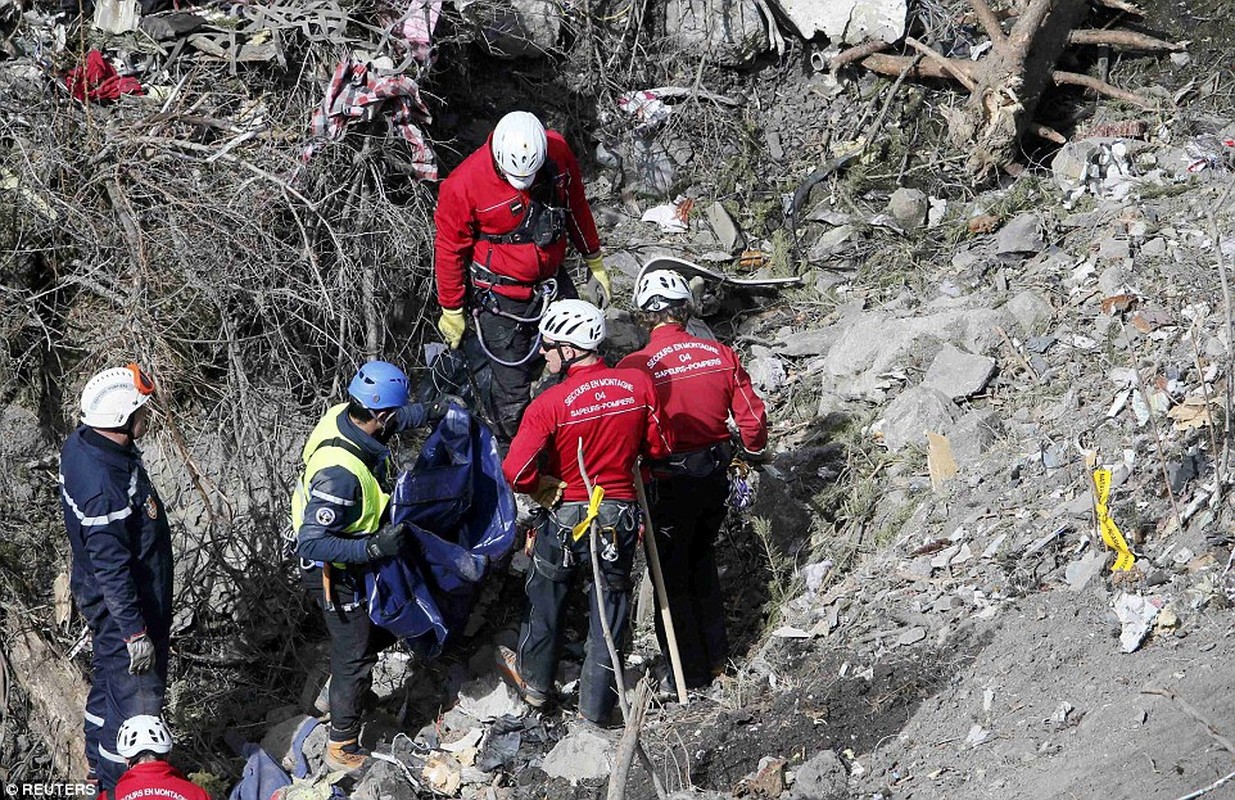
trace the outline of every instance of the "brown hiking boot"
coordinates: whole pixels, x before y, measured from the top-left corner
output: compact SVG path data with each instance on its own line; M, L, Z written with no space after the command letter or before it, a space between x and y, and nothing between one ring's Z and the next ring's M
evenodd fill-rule
M349 740L339 742L329 741L326 748L324 759L326 766L330 769L336 771L352 772L364 766L369 759L369 754L358 743L358 739L354 738Z
M546 704L547 698L546 693L528 686L519 673L517 667L517 656L515 652L504 646L499 646L495 654L495 662L501 677L515 689L526 703L534 708L541 708Z

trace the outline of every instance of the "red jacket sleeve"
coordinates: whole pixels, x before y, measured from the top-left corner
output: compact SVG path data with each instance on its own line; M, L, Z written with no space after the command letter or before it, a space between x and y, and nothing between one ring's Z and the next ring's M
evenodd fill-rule
M533 402L526 410L503 463L503 473L514 491L527 494L535 490L540 478L539 457L555 428L547 413L545 404Z
M672 441L669 429L662 421L660 403L654 387L650 378L645 378L645 399L648 409L643 451L649 459L656 460L668 457L671 452Z
M586 197L585 188L578 160L563 138L557 132L549 132L549 136L557 139L560 145L553 157L560 160L561 167L566 171L569 177L568 188L569 217L567 229L573 245L582 255L591 255L600 251L600 242L593 215Z
M473 213L465 188L463 176L458 180L447 179L441 186L434 216L435 227L434 266L438 303L444 309L459 309L464 305L465 293L465 270L471 259L474 244Z
M765 407L761 398L755 392L748 374L734 353L733 358L734 367L733 372L734 388L731 404L731 412L740 434L744 447L751 452L759 452L766 446L768 433Z

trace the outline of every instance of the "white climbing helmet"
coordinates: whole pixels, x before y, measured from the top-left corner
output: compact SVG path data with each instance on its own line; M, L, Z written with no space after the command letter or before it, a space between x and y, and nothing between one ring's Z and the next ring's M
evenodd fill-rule
M542 338L557 343L566 343L587 351L595 351L606 336L606 326L604 314L599 308L588 302L576 299L566 299L553 302L540 321L539 330Z
M537 173L545 161L547 149L547 139L544 126L534 114L524 111L515 111L507 114L499 121L492 134L492 151L494 159L506 180L516 189L525 190L531 187Z
M82 415L80 420L88 426L105 429L120 428L127 423L132 413L149 401L155 390L154 383L137 364L132 363L126 366L106 369L94 375L87 383L82 392L80 402Z
M123 722L118 731L116 745L118 754L126 759L131 759L146 751L161 755L170 753L172 746L172 739L169 729L160 717L144 714L131 717Z
M664 310L682 301L689 301L693 297L689 285L680 273L670 270L654 270L643 275L637 285L635 295L635 306L641 310L654 312Z

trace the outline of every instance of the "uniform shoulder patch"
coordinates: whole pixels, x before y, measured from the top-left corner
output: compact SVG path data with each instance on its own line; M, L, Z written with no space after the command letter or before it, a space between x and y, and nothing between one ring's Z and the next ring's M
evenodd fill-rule
M148 517L153 520L158 518L158 505L152 493L151 495L148 495L144 503L144 510Z
M318 524L324 527L330 526L336 520L336 515L333 509L327 507L323 507L316 510L315 519Z

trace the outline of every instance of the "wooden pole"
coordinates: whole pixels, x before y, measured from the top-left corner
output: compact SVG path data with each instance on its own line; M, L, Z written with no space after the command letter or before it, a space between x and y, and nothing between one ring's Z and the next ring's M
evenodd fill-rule
M638 461L632 471L636 493L645 521L644 545L646 550L647 560L654 587L654 592L661 615L679 703L686 705L688 701L683 669L674 626L665 586L650 508L643 485Z

